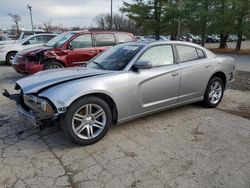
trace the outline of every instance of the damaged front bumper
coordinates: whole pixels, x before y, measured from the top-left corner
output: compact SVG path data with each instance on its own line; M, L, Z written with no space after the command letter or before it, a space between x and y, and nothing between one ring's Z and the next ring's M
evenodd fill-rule
M22 119L28 122L36 127L40 127L42 125L42 121L45 120L54 120L58 117L55 114L51 115L49 115L36 108L36 105L32 106L35 108L33 109L24 104L23 97L23 95L19 94L9 94L9 93L6 89L3 94L3 95L11 100L14 100L16 103L16 108L17 112Z
M19 104L17 104L17 108L16 106L17 112L22 119L30 123L36 127L39 127L41 124L41 118L39 121L39 117L38 119L33 113L27 111Z

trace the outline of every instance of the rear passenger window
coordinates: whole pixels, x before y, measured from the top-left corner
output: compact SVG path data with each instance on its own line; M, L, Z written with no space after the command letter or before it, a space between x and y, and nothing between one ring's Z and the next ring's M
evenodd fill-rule
M117 34L116 35L117 39L117 43L123 43L130 42L134 41L133 37L127 34L119 33Z
M179 55L180 62L190 61L198 59L198 55L196 49L196 48L190 46L180 45L176 45L177 50Z
M197 50L198 58L201 59L205 58L205 55L203 51L199 49L195 49Z
M95 34L96 47L107 46L114 46L116 44L114 35L112 34Z
M49 40L50 40L56 36L52 35L44 35L44 39L43 39L46 44Z

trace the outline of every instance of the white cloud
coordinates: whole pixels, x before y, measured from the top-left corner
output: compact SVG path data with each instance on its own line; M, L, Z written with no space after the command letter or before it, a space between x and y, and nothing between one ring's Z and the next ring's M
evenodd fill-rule
M98 14L102 13L106 13L110 12L110 0L7 0L9 1L2 0L0 8L0 27L9 27L12 23L10 18L7 13L19 14L22 18L21 24L26 27L30 26L29 12L27 8L27 4L32 6L33 19L35 25L40 25L46 21L51 20L53 24L59 25L60 24L66 26L76 26L87 27L93 24L93 17ZM124 0L118 0L113 0L113 6L114 12L118 12ZM126 1L132 2L130 0L125 0Z

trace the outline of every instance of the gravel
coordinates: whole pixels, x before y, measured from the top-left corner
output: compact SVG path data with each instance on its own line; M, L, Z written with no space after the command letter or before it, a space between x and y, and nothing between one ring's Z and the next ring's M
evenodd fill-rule
M250 72L242 71L237 71L236 77L234 83L232 84L230 88L233 89L246 91L250 91Z

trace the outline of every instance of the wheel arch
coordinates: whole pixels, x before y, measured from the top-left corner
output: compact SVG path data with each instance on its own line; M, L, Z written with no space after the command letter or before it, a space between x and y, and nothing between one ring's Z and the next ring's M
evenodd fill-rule
M46 63L52 62L56 62L61 63L65 68L65 63L64 62L59 60L55 58L51 59L45 59L43 62L44 66Z
M6 54L5 58L7 61L7 56L11 53L18 53L18 51L16 50L12 50L10 51Z
M224 85L225 88L226 86L227 81L226 74L224 72L220 71L219 71L217 72L216 72L210 77L209 82L212 78L217 77L219 77L222 81Z
M73 101L72 102L70 105L74 103L76 101L87 96L94 96L99 98L103 100L107 103L111 110L112 114L112 121L113 123L117 123L118 115L117 105L116 104L112 97L111 97L107 94L99 92L95 92L97 93L91 93L81 96L77 98Z

